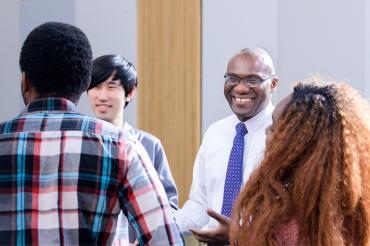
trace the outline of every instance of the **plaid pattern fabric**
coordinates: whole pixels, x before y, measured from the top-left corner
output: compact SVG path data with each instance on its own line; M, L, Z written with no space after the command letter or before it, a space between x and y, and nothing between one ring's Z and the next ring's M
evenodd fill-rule
M111 244L115 232L118 213L122 210L134 226L140 245L184 245L172 216L165 192L143 147L119 129L103 121L79 114L74 104L66 99L58 98L46 98L32 102L25 111L13 120L0 124L0 245L104 245Z

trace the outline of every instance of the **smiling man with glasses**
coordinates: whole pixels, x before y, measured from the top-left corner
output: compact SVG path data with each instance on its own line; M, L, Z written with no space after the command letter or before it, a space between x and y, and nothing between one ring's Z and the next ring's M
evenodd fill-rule
M263 50L259 48L247 48L238 52L230 59L225 76L224 94L234 114L218 121L209 127L205 134L194 165L193 181L189 199L181 209L175 212L177 224L182 232L192 231L197 240L211 244L228 244L228 224L234 202L240 190L258 164L265 148L265 128L271 124L272 112L274 108L271 102L271 97L278 84L278 80L271 57Z
M225 76L224 94L232 110L236 115L240 121L244 122L253 117L268 106L271 102L271 94L278 84L278 80L275 74L273 63L271 57L263 50L256 48L248 48L239 52L232 57L228 64Z

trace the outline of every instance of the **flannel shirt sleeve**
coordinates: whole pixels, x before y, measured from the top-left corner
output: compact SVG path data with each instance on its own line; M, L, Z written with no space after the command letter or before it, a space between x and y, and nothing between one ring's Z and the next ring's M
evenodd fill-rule
M127 149L127 170L120 196L123 211L126 215L130 224L134 227L138 241L140 245L183 245L183 240L175 222L165 191L151 162L143 146L137 141L132 147Z

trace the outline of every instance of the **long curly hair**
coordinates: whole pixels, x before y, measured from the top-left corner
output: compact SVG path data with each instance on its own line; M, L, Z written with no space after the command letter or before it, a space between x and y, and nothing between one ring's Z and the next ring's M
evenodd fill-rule
M270 143L266 147L264 159L255 171L239 195L234 207L230 232L230 241L238 245L277 245L274 232L280 226L285 224L293 218L297 221L299 229L299 245L369 245L370 173L370 113L368 102L360 96L358 92L348 85L337 83L325 83L312 80L298 83L294 88L291 99L285 107L283 112L277 121Z

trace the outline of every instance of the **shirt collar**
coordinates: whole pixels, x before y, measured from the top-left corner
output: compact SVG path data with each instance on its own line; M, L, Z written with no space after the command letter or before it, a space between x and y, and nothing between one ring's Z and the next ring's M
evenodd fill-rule
M248 131L249 132L253 132L262 127L265 127L266 123L271 122L272 120L272 113L274 109L274 106L271 101L265 108L253 117L250 119L244 122ZM234 122L236 126L240 121L236 115L234 113Z
M127 131L130 132L133 128L129 123L125 122L124 121L123 126L122 128Z
M67 99L58 97L46 97L48 98L43 98L37 99L28 104L26 108L22 113L27 113L45 111L54 111L73 112L77 113L79 112L77 106L71 101Z

